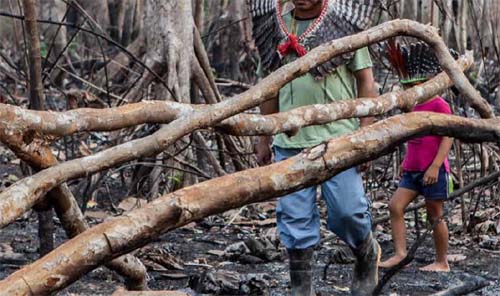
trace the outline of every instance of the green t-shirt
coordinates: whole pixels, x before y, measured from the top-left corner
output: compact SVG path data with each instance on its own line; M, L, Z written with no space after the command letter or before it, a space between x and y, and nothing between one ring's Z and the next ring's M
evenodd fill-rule
M340 66L331 74L321 80L315 80L312 75L308 73L295 79L282 87L279 93L279 111L284 112L302 106L316 104L327 104L334 101L352 99L357 97L357 91L356 80L353 73L359 70L372 67L372 63L369 52L367 48L357 50L350 64ZM273 145L283 148L301 148L312 147L332 138L340 136L349 133L358 129L359 125L359 119L346 119L323 125L311 126L301 128L296 135L289 137L285 134L279 134L275 136ZM298 36L304 32L314 20L296 20L296 33ZM290 32L291 30L292 18L291 14L286 14L283 18ZM286 57L285 62L289 62L297 58L291 54Z

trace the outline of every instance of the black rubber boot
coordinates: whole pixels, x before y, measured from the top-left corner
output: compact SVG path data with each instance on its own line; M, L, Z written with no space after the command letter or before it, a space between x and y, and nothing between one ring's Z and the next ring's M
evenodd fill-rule
M291 291L291 296L311 296L315 295L312 283L313 277L313 262L314 248L309 248L307 249L288 249L289 261L290 269Z
M356 260L354 268L354 274L351 289L351 295L360 296L365 296L372 295L375 288L378 282L378 266L380 262L381 249L377 241L373 237L371 231L370 233L361 245L357 248L353 250Z

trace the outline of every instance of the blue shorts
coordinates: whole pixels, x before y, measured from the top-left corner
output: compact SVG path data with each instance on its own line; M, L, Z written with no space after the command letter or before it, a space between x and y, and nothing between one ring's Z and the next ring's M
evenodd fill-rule
M449 178L444 166L441 166L439 170L438 179L436 183L427 186L423 184L423 177L426 172L416 171L418 172L412 171L404 172L399 186L403 188L409 189L417 192L422 195L429 200L446 200L449 195Z

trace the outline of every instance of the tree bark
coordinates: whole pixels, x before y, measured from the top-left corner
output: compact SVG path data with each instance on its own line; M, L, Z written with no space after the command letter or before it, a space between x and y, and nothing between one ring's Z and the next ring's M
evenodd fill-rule
M16 186L12 186L0 195L6 198L0 198L0 209L5 215L0 216L0 225L6 225L37 202L41 195L62 182L87 174L96 172L140 157L159 153L179 139L194 130L214 125L227 118L257 105L276 96L283 84L304 73L313 67L337 55L342 54L398 34L403 33L417 36L429 42L437 51L437 56L450 76L456 83L456 87L467 92L472 103L480 112L484 116L492 116L491 107L479 95L465 78L458 65L432 27L425 26L408 20L398 20L386 23L357 34L339 39L313 49L305 56L275 71L260 82L259 86L236 96L232 99L208 106L204 110L187 113L185 117L174 120L168 125L152 135L120 145L88 157L77 160L67 161L52 170L60 172L51 181L33 177L19 181ZM34 193L26 183L34 181L39 182Z
M61 112L41 112L25 110L19 107L4 104L0 104L0 121L0 131L3 130L3 134L8 134L11 129L23 134L33 131L43 134L61 137L80 132L101 131L110 131L147 123L168 123L197 110L202 110L208 106L198 104L190 105L167 101L149 101L138 103L130 104L115 108L97 109L84 108ZM385 94L373 99L359 99L322 105L316 105L299 108L292 111L263 116L259 115L239 114L225 120L216 126L220 131L235 135L271 135L283 132L291 133L298 128L310 125L329 123L338 119L370 115L378 115L396 108L408 110L417 104L433 96L443 92L452 85L452 81L444 72L417 87ZM472 57L468 56L458 60L460 67L466 70L472 65Z
M36 2L33 0L23 0L23 5L25 17L25 23L27 39L28 56L29 78L28 84L29 88L29 101L31 109L44 110L45 98L43 90L41 57L40 50L39 30L38 29ZM54 227L52 207L48 204L40 207L37 210L38 221L39 249L40 257L51 251L54 247Z
M467 29L468 13L469 7L468 0L464 0L459 2L459 6L458 21L459 24L458 29L458 37L457 39L460 51L463 52L467 49L467 37L468 39Z
M43 86L41 74L41 65L40 48L38 28L36 21L36 15L35 2L32 0L24 0L24 6L26 14L27 30L30 52L30 100L31 106L38 110L42 110L44 105L44 99ZM73 237L87 229L88 227L80 210L70 190L65 184L62 184L48 193L49 199L54 206L63 226L69 237ZM20 158L28 163L38 170L57 164L57 161L49 147L42 145L38 140L26 142L26 137L22 134L20 138L13 134L5 134L2 139ZM146 269L138 259L127 255L111 263L110 266L122 275L126 277L127 286L132 289L138 289L146 287L145 279L146 275ZM53 249L53 230L52 207L38 215L41 222L39 229L43 235L41 235L41 245L40 250L41 254L45 253Z
M403 93L386 95L380 99L361 99L322 106L313 106L299 109L298 112L303 111L303 121L296 115L290 117L297 119L297 123L314 123L311 113L317 113L316 120L320 123L330 122L339 118L347 118L351 116L359 116L376 115L395 107L399 104L408 108L423 98L433 96L441 92L448 85L440 85L438 80L446 80L444 74L426 83L422 86L418 86ZM56 174L59 181L63 182L78 176L91 174L126 161L144 157L150 154L156 154L164 150L168 142L161 146L157 145L164 137L168 141L176 141L167 133L169 125L153 135L108 149L91 156L65 162L48 170L60 171ZM50 190L54 185L46 182L44 175L39 175L36 182L32 180L29 192L24 189L23 180L10 187L4 192L0 194L0 209L3 214L0 218L0 226L4 226L12 221L22 213L28 210L40 197L43 190ZM290 121L285 118L280 127L293 132L297 126L294 119ZM172 123L181 120L185 122L188 117L200 112L191 110L180 113ZM267 128L270 124L263 120L260 125L256 124L256 135ZM240 128L244 132L249 130L242 125L232 131L238 132ZM280 126L278 121L271 120L278 128L269 132L279 131ZM212 114L210 105L205 108L204 114ZM16 192L20 193L25 197L15 201ZM276 114L269 117L281 117L284 115ZM39 183L40 188L33 187L34 183ZM181 130L176 130L180 135L184 135ZM287 114L297 114L295 110ZM256 120L248 120L252 125ZM92 162L92 166L86 165L87 162ZM42 192L35 190L43 188ZM402 101L404 97L409 101Z
M164 73L161 73L169 88L173 91L175 98L160 85L156 91L157 97L161 97L167 100L179 100L179 102L189 103L191 59L193 56L193 25L192 10L190 1L163 0L148 0L145 7L144 20L147 51L145 55L147 65L152 65L156 63L163 65Z
M427 112L418 112L392 117L364 128L352 134L337 138L302 153L297 156L269 166L252 169L203 182L180 190L164 196L135 211L96 226L61 246L41 259L11 275L0 283L0 290L13 295L32 293L39 295L55 292L65 287L86 273L114 257L140 247L165 232L202 218L251 203L262 201L320 183L345 169L373 159L388 151L396 145L415 137L430 134L455 137L470 141L500 141L500 118L476 120Z

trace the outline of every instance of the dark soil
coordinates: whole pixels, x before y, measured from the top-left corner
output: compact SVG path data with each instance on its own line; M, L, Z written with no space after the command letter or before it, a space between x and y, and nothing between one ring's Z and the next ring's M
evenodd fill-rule
M278 244L274 222L274 203L268 202L231 211L219 216L204 219L163 235L158 240L136 252L149 268L149 287L154 290L167 290L190 289L204 292L192 295L212 294L206 280L217 271L236 280L232 292L222 292L218 295L288 295L288 275L285 252ZM428 238L419 249L413 262L397 274L384 288L383 295L428 295L469 281L476 276L489 281L489 286L473 293L473 295L500 295L500 261L499 238L496 234L499 216L497 211L493 212L494 226L469 234L462 234L456 207L452 204L455 209L449 214L450 242L449 254L463 255L460 261L450 263L452 272L448 273L431 273L419 271L418 267L432 262L434 254L432 239ZM10 246L15 253L23 254L25 262L0 261L0 280L37 258L38 245L36 216L32 211L0 231L0 247ZM327 271L325 280L323 276L324 268L332 251L343 244L323 227L323 241L318 248L315 275L315 290L322 295L348 295L351 280L352 264L331 264ZM60 295L111 295L122 283L122 278L102 267L91 272L61 292ZM271 261L258 254L223 254L224 249L250 238L264 239L275 244L271 251L281 256ZM110 216L123 195L115 188L112 199L103 192L97 207L86 212L89 223L95 224ZM377 226L376 235L383 250L383 259L392 254L392 247L389 224ZM17 163L5 158L0 168L3 179L2 186L6 187L20 174ZM167 264L161 266L152 264L148 259L151 253L177 263L177 269ZM374 218L386 213L387 194L377 198L379 204L373 208ZM414 214L408 214L409 247L415 240ZM66 238L56 218L56 242L60 245ZM482 209L493 209L496 203L495 198L490 198Z
M166 250L184 264L184 270L155 272L151 270L149 284L153 290L176 290L193 286L193 280L208 270L222 270L242 274L265 274L267 281L267 287L256 287L255 295L287 295L288 287L287 268L283 256L280 260L258 264L245 264L230 261L219 256L207 254L210 249L223 251L229 245L236 242L243 241L247 236L262 234L267 227L213 225L209 228L206 223L192 224L164 235L157 241L152 244L153 248ZM384 289L384 295L427 295L459 284L473 276L480 276L490 281L490 285L480 291L474 293L474 295L500 295L500 252L480 248L477 242L457 239L461 243L450 246L450 254L462 254L466 256L464 260L451 263L452 273L428 273L419 271L418 267L431 262L433 255L432 241L428 240L418 251L414 262L397 274ZM351 279L352 264L332 264L327 272L327 280L322 279L324 266L328 260L328 254L335 241L329 240L320 246L317 258L316 279L315 288L323 295L347 295ZM10 244L16 252L25 254L27 263L37 259L37 244L36 223L33 213L29 219L20 220L4 229L0 233L0 243ZM98 268L59 294L64 295L110 295L121 283L121 279L106 269ZM0 264L0 279L20 268L18 264L4 264ZM387 233L378 236L386 257L392 250L391 242L387 240ZM57 242L62 242L64 235L62 231L57 231ZM215 224L223 219L216 219Z

